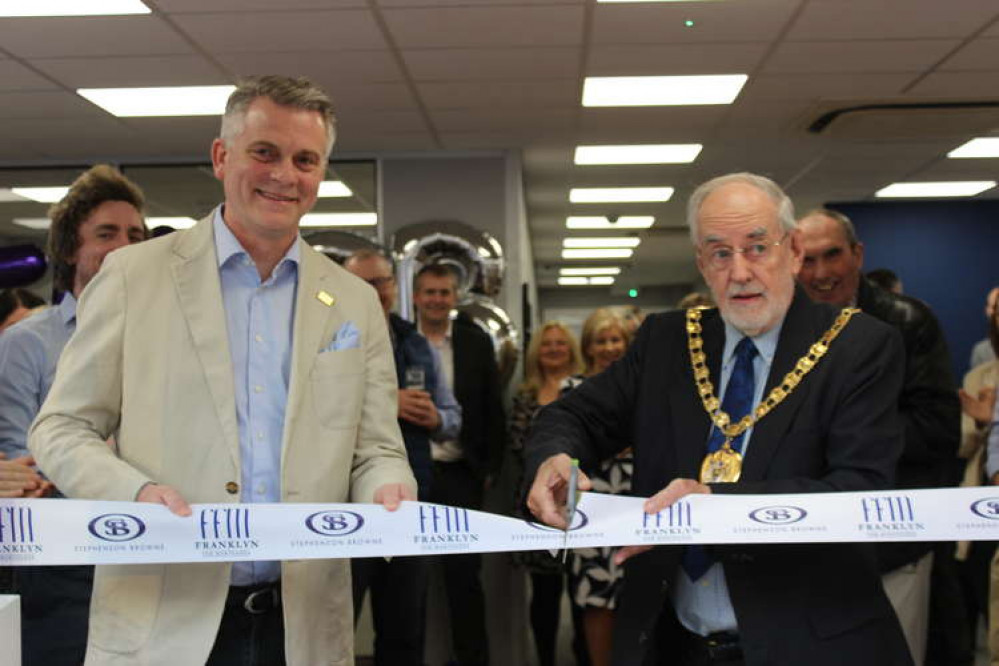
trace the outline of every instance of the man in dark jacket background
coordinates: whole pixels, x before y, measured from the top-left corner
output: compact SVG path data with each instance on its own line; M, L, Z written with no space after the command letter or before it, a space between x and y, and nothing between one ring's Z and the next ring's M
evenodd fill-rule
M959 478L960 407L945 338L936 317L923 301L886 291L862 277L863 245L858 239L852 222L840 212L819 208L798 221L805 257L797 279L813 300L843 307L852 305L899 330L904 340L906 370L898 409L905 425L904 450L896 470L896 487L906 489L954 486ZM929 542L878 543L878 557L885 587L902 623L916 664L939 664L970 664L971 654L964 622L953 558L953 544L936 545Z
M415 326L392 312L397 296L397 287L391 262L374 250L360 250L349 257L343 267L374 286L387 319L399 384L399 421L410 465L418 483L419 500L429 500L433 475L430 452L430 436L456 437L461 427L461 409L444 380L439 358ZM429 561L423 557L397 557L388 562L383 558L365 558L352 560L355 620L360 611L365 593L370 587L375 633L375 663L379 666L421 666L423 662L426 599L429 576Z

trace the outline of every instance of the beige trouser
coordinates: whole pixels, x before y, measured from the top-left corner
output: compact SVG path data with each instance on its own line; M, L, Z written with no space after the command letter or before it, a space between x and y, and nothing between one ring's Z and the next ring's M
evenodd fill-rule
M925 659L926 644L928 629L930 586L930 577L933 559L933 552L925 555L915 562L898 568L882 576L883 587L899 619L914 662L915 666L923 666Z

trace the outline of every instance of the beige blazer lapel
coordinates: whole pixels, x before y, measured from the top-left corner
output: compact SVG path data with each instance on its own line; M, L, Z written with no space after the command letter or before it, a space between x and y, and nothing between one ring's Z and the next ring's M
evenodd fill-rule
M222 299L217 257L215 250L212 218L210 214L189 231L182 232L174 249L175 255L171 268L177 291L181 315L186 321L194 343L194 351L203 369L216 413L225 434L226 442L236 469L240 469L239 443L231 355L228 344L227 325Z
M285 421L282 442L282 466L286 455L291 434L304 398L304 393L308 388L312 366L321 349L331 340L335 331L346 321L336 303L338 296L336 288L332 283L331 272L326 264L329 260L315 251L300 238L300 269L295 311L292 351L292 366L289 382L288 401L285 412Z

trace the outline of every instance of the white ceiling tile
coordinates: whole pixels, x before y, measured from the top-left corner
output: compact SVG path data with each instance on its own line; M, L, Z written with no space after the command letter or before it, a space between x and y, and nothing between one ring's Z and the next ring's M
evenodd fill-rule
M431 49L402 51L403 58L413 78L418 81L486 80L552 79L578 76L580 52L576 47L545 47L541 48L475 49Z
M771 46L766 41L728 44L641 45L627 46L597 46L591 49L586 67L586 76L622 76L706 74L721 72L752 71Z
M161 10L168 13L202 13L230 11L234 12L259 11L274 11L276 6L274 0L156 0L156 6ZM281 0L280 6L281 10L322 10L352 8L362 8L367 6L366 0Z
M377 0L379 6L386 8L411 8L415 6L432 7L463 6L479 6L524 5L538 6L547 5L584 5L588 0Z
M111 87L145 87L187 85L219 85L229 83L220 69L199 55L177 55L148 57L136 56L128 57L64 58L32 60L31 64L70 88Z
M961 99L970 101L981 99L989 100L995 98L989 91L996 90L999 85L999 72L982 72L938 72L932 73L919 81L912 89L907 91L907 95L917 97L927 97Z
M538 109L531 111L518 111L514 109L479 108L475 109L447 110L432 111L431 116L435 125L440 131L448 133L476 133L489 134L497 132L511 132L529 134L551 130L557 130L565 128L573 123L575 112L571 110Z
M621 143L629 143L645 135L651 143L654 137L658 143L675 142L675 137L701 135L722 120L728 111L728 107L723 105L690 107L642 107L603 109L582 109L580 122L581 140L590 141L591 137L616 135L622 138ZM601 143L609 143L605 138Z
M341 158L348 158L343 153L351 151L361 151L365 154L369 154L373 151L431 151L439 148L433 139L429 132L418 132L406 133L388 132L381 129L369 131L365 133L353 133L345 135L339 139L333 155L334 159Z
M388 50L342 51L315 51L289 52L256 52L222 53L217 55L218 60L237 74L243 76L266 73L306 76L316 81L384 83L402 81L402 72Z
M539 82L504 82L482 83L465 82L425 83L418 84L419 93L427 106L432 109L478 108L484 107L503 108L540 108L563 107L575 110L579 105L579 82L573 79Z
M866 98L883 98L899 95L907 85L918 75L914 73L809 73L762 74L751 78L741 93L736 103L736 107L749 102L772 102L784 100L855 99Z
M776 38L799 4L799 0L733 0L726 2L685 2L654 4L603 4L595 6L593 24L593 42L598 45L613 44L668 44L702 42L761 42ZM686 20L694 20L694 26L686 27Z
M0 60L0 91L58 89L59 86L20 63L14 60Z
M337 131L339 137L348 137L354 134L369 134L373 131L389 131L405 134L416 134L427 130L427 124L422 115L414 111L371 112L370 110L353 110L355 111L338 113L337 120Z
M193 50L174 29L154 15L142 16L19 18L0 19L0 43L6 51L23 58L109 56L188 54Z
M788 40L829 40L833 39L856 40L868 39L879 40L937 38L965 38L994 18L999 11L994 0L961 0L957 2L942 2L938 0L820 0L807 3L787 36Z
M322 86L332 98L336 109L340 112L410 111L416 110L417 106L407 86L401 83L383 83L361 84L356 83L330 84L319 79L317 83Z
M943 71L962 71L999 70L999 39L995 38L973 40L944 62L939 69Z
M66 91L41 91L37 92L5 92L0 95L0 118L8 119L67 118L111 118L109 114L74 93Z
M178 14L174 18L180 27L210 53L243 52L300 51L304 45L332 50L369 49L383 49L387 45L370 11L341 10L330 11L235 12L212 14Z
M764 67L765 73L816 72L854 72L858 73L881 72L919 72L934 64L959 43L953 40L901 40L897 41L829 41L785 42L779 45Z
M503 46L524 46L582 44L583 10L581 6L567 6L496 6L465 8L416 9L386 9L383 13L393 37L401 49L426 48L465 47L481 48Z

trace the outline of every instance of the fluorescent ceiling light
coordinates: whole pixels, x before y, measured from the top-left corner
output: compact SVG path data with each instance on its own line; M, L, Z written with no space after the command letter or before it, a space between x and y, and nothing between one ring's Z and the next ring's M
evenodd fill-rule
M42 203L54 203L59 201L68 194L69 186L60 186L58 187L12 187L11 191L15 194L30 200Z
M622 187L618 188L571 188L570 193L570 203L601 203L608 202L612 203L631 202L664 202L670 199L674 191L673 187Z
M26 198L13 192L7 188L0 188L0 202L6 203L9 202L24 202L29 200Z
M999 138L985 137L972 139L947 154L948 158L995 158L999 157Z
M578 165L653 164L673 164L690 163L694 161L703 148L702 144L647 144L643 145L606 145L578 146L575 151L574 162Z
M745 74L728 75L672 76L594 77L587 77L584 82L582 101L583 107L657 106L730 104L735 100L748 78Z
M561 286L588 286L611 285L615 282L615 277L594 277L590 278L584 277L558 277L558 284Z
M175 229L185 229L193 227L198 221L190 217L176 216L178 217L149 217L145 220L147 227L151 229L160 226L169 226Z
M566 218L566 227L570 229L643 229L651 227L656 219L652 216L623 216L616 218L613 223L607 216L571 216Z
M151 10L138 0L7 0L0 2L0 17L37 17L115 15L150 14Z
M563 241L563 247L570 248L633 248L638 246L641 242L641 238L631 237L589 237L585 238L565 238Z
M107 88L77 89L78 94L114 115L120 117L189 116L220 115L224 112L227 99L234 89L230 84L222 86L191 86L140 88Z
M558 277L558 284L562 286L585 286L589 284L589 279L585 277Z
M50 224L49 218L13 218L12 222L17 225L32 229L48 229Z
M318 194L318 198L331 198L350 197L354 193L341 181L324 181L320 183Z
M875 196L879 198L908 198L931 197L970 197L990 189L996 186L996 181L952 181L948 182L922 182L894 183L876 192Z
M633 253L633 249L629 248L607 248L585 249L574 249L568 248L562 250L561 255L563 259L623 259L630 258Z
M619 267L564 267L559 270L560 275L565 276L584 276L607 275L616 275L620 274L622 269Z
M377 226L378 218L376 213L357 212L355 213L312 213L304 215L301 219L300 226L305 227L361 226Z

